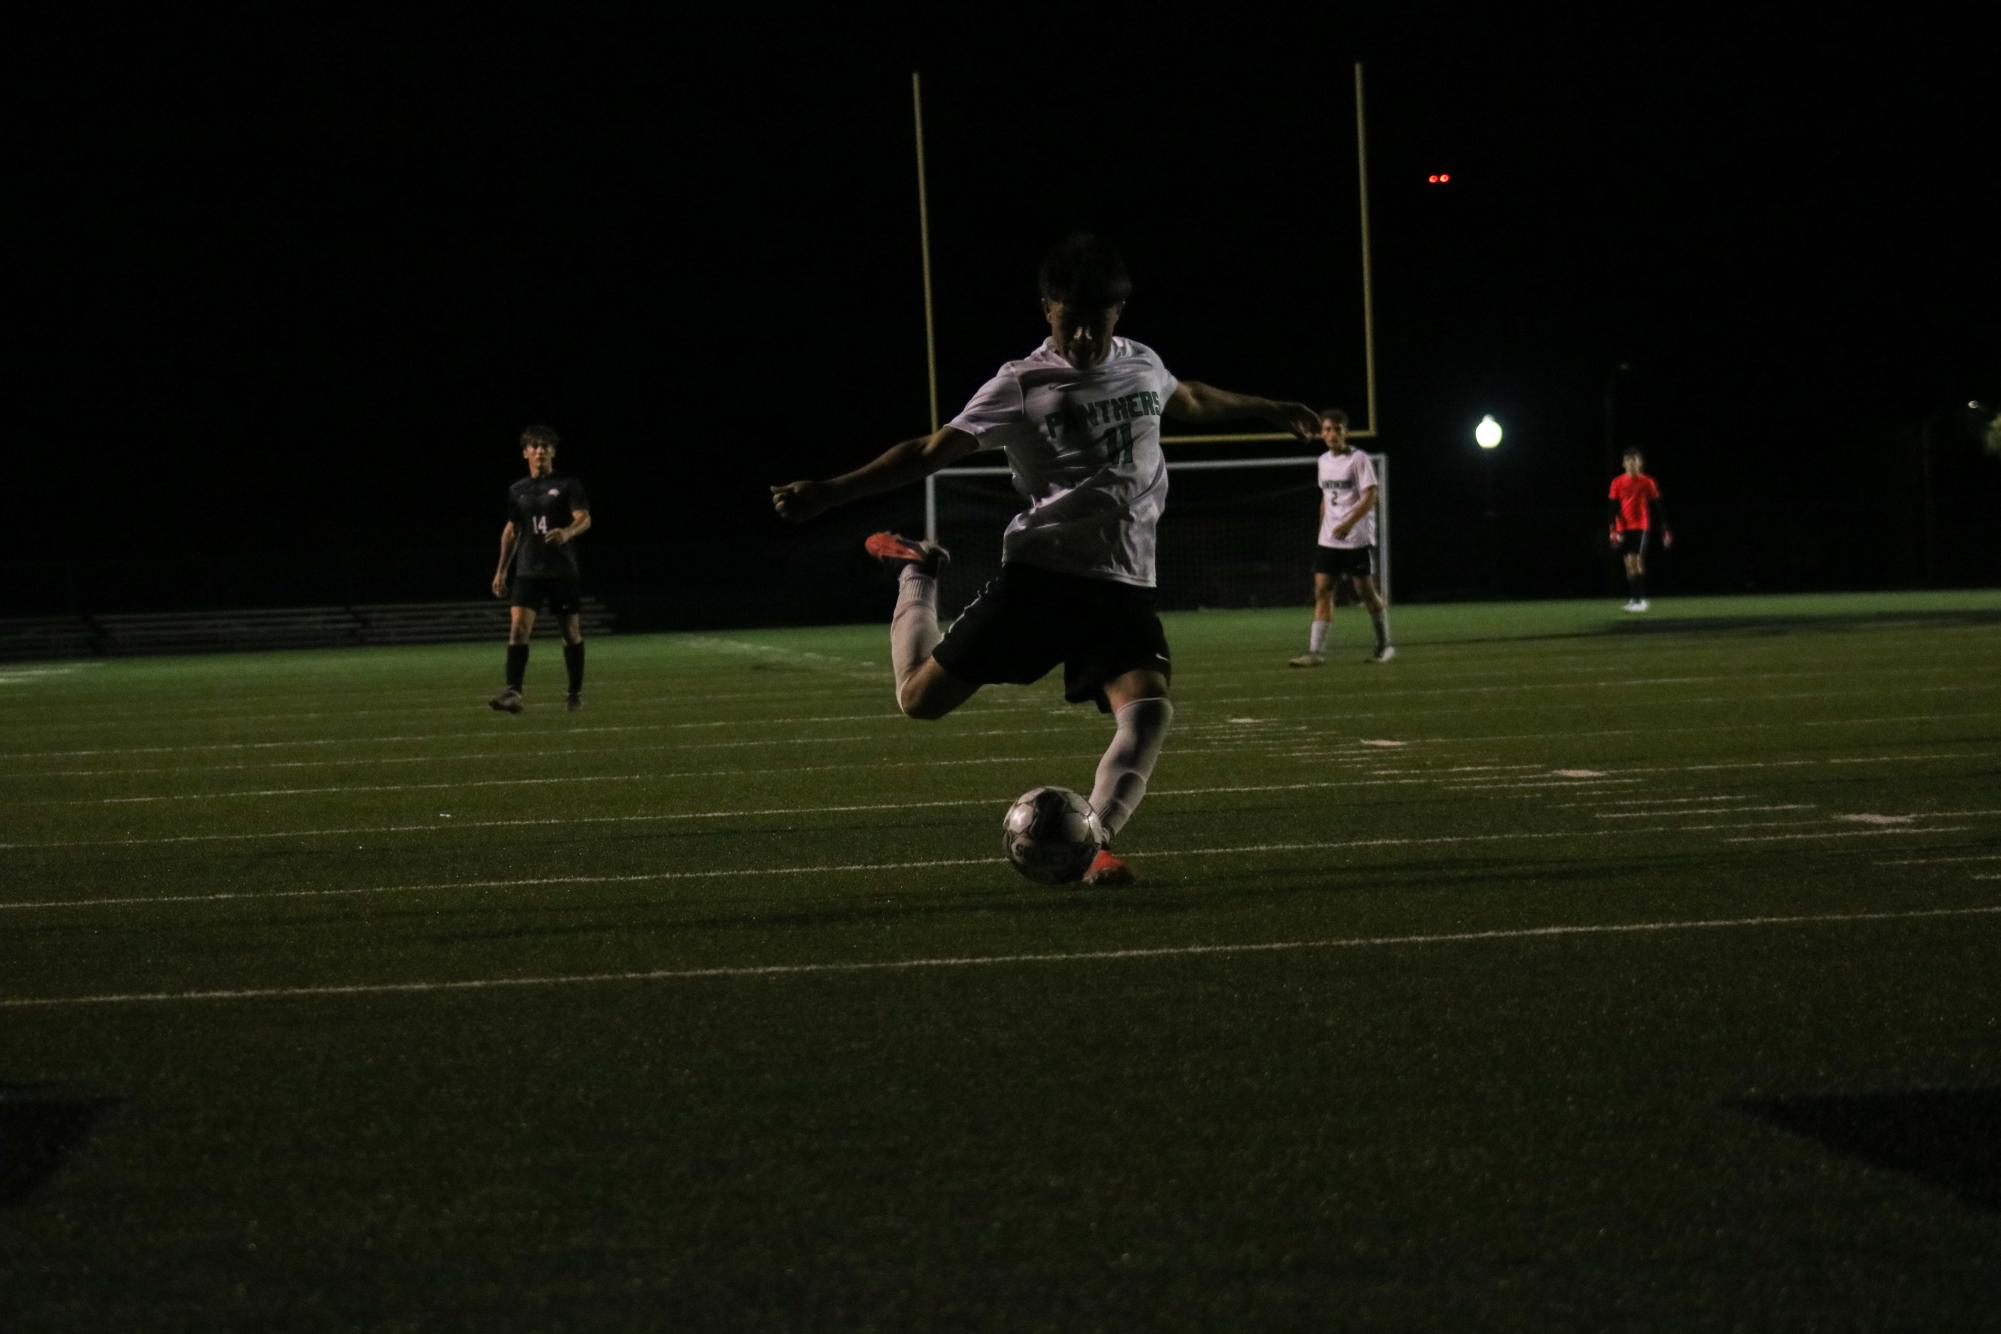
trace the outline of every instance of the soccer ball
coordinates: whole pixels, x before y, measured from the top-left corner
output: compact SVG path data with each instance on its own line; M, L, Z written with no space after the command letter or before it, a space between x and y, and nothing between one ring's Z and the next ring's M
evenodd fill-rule
M1082 877L1106 840L1102 824L1085 799L1075 792L1061 787L1043 786L1024 793L1009 808L1003 821L1003 847L1009 861L1026 877L1041 884L1059 884L1077 881Z

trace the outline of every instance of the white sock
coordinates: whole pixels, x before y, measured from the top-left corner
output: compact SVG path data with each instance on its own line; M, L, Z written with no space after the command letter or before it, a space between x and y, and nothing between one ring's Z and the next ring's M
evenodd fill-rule
M1328 637L1332 621L1315 619L1312 623L1309 641L1309 652L1317 654L1325 652Z
M934 576L923 574L914 564L905 566L899 580L898 596L890 627L891 661L899 702L903 684L930 656L940 639L937 610L937 582Z
M1143 797L1172 719L1173 705L1165 697L1135 700L1116 710L1116 732L1098 767L1089 803L1105 828L1108 839L1116 835L1134 813Z

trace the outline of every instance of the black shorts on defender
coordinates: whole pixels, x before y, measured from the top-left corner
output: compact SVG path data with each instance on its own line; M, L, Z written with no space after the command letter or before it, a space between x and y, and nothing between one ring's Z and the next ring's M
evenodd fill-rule
M577 614L581 611L581 591L580 580L573 576L553 576L549 577L519 576L514 579L510 605L539 612L546 601L550 614L562 616Z
M1339 548L1317 545L1314 564L1315 573L1338 578L1343 577L1356 578L1373 577L1376 572L1374 544L1365 547L1351 548Z
M1065 700L1074 703L1095 701L1101 711L1110 711L1103 684L1131 670L1152 670L1171 677L1169 650L1158 616L1154 589L1020 565L1003 565L1001 573L986 585L945 634L932 656L951 675L970 684L1029 684L1040 679L1059 663L1064 666Z
M1642 555L1647 549L1650 529L1625 529L1620 535L1620 551L1627 555Z

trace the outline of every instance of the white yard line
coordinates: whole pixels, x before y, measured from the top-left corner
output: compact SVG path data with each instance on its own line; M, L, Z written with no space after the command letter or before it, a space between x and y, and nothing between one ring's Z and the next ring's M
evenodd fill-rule
M1739 837L1723 840L1731 843L1791 841L1817 841L1861 837L1916 836L1967 831L1971 826L1947 826L1943 827L1905 827L1828 831L1809 833Z
M1754 800L1750 795L1716 795L1695 797L1644 797L1622 798L1601 803L1566 803L1559 805L1559 809L1595 808L1600 805L1624 805L1647 804L1656 806L1729 803Z
M299 740L66 750L0 751L0 761L84 756L368 744L431 740L467 740L463 733L436 733L381 737L304 738ZM750 718L674 723L566 726L563 734L616 733L725 726L784 727L822 722L855 721L903 722L891 708L867 713L786 718ZM1623 678L1575 683L1517 683L1410 690L1371 691L1369 701L1463 693L1515 693L1532 689L1567 691L1624 688L1645 683ZM1872 672L1824 671L1760 674L1743 677L1725 675L1657 678L1651 684L1772 679L1807 676L1872 675L1952 668L1895 668ZM1188 709L1231 708L1247 703L1299 701L1298 693L1211 695L1195 692L1179 702ZM1768 700L1834 698L1882 693L1876 689L1717 697L1674 701L1678 706L1714 703L1735 705ZM981 699L980 710L1071 712L1070 706L1052 706L1046 696L999 693ZM1549 708L1551 704L1497 705L1485 703L1463 709L1427 709L1425 717L1457 713L1494 713ZM227 726L248 721L241 715L224 715L175 719L176 725L198 730L204 725ZM1547 738L1547 732L1515 736L1428 738L1424 741L1476 742ZM1344 720L1410 716L1410 710L1343 711ZM22 724L29 727L126 726L125 721L57 723L38 720ZM1989 685L1959 683L1935 689L1960 692L2001 689L1999 682ZM491 732L489 739L502 743L516 740L520 729ZM1567 733L1573 736L1634 734L1658 729L1624 729L1610 732ZM1709 730L1732 730L1781 724L1723 724ZM313 714L268 715L269 721L288 721Z
M1120 963L1267 954L1666 934L1683 932L1805 927L1969 918L2001 914L2001 906L1906 911L1568 925L1495 930L1132 948L1113 950L973 956L941 956L882 960L722 966L467 979L163 992L108 993L76 996L0 998L0 1008L20 1009L127 1004L355 997L607 984L778 978L955 969Z
M609 875L576 875L468 881L426 882L384 886L250 892L228 891L202 894L104 897L0 904L0 911L227 901L334 897L438 891L460 891L559 885L647 883L695 880L738 879L809 874L876 873L887 871L995 864L995 856L938 860L798 865L755 868L725 867ZM1435 836L1427 838L1384 838L1200 848L1148 850L1148 861L1186 857L1236 856L1281 852L1352 850L1366 848L1443 846L1452 844L1589 839L1631 834L1636 830L1595 830ZM930 802L934 806L967 805L973 802Z
M1876 865L1885 866L1941 864L2001 860L2001 853L1954 856L1910 858L1877 861Z
M1734 806L1726 812L1696 808L1679 810L1654 809L1620 812L1602 812L1594 815L1593 819L1608 820L1653 818L1684 818L1707 817L1722 813L1734 814L1752 812L1794 811L1812 809L1814 803L1789 803L1768 805Z

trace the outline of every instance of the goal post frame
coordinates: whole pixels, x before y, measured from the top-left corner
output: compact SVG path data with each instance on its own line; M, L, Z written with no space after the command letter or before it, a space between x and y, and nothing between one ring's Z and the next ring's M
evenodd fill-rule
M1390 459L1382 453L1370 452L1369 456L1377 477L1377 499L1374 513L1377 520L1378 589L1387 602L1391 597ZM1012 470L999 464L944 469L924 479L924 509L925 535L928 540L938 541L937 482L939 477L1010 477ZM1169 473L1202 470L1235 470L1314 465L1320 456L1286 456L1234 459L1191 460L1169 464Z
M1348 438L1355 440L1375 439L1379 434L1365 107L1363 65L1356 61L1353 74L1360 251L1366 425L1350 428ZM930 205L926 168L921 71L913 71L911 78L916 163L917 203L924 313L930 431L934 435L941 426L937 369L935 314L930 228ZM1286 441L1293 438L1280 432L1162 435L1162 444L1219 444ZM930 497L927 489L927 516Z

